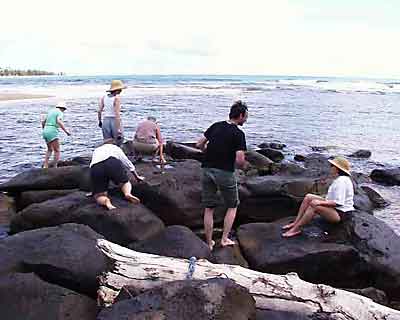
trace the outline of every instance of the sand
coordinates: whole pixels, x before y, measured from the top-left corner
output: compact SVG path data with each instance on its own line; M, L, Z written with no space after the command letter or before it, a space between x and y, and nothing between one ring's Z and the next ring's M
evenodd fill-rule
M52 96L47 95L34 94L16 93L0 93L0 101L17 100L29 99L33 99L48 98Z

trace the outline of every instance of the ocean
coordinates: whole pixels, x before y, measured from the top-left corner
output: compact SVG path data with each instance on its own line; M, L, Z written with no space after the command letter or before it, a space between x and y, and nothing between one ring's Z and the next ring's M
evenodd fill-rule
M249 147L254 147L263 142L279 141L286 144L286 161L292 161L294 155L312 153L311 147L325 147L330 155L347 155L359 149L368 149L373 153L370 159L352 160L353 170L369 174L374 168L400 167L400 161L397 148L400 141L400 79L375 79L285 76L253 76L171 75L115 76L70 76L8 77L0 78L0 93L23 93L49 95L53 98L11 101L0 101L0 183L23 171L41 166L46 148L42 138L40 122L50 107L60 100L65 100L68 106L64 121L72 134L69 138L61 132L62 159L80 155L88 155L102 140L101 130L97 125L97 110L99 100L108 88L111 79L121 79L128 87L122 94L122 120L126 139L132 139L138 122L151 114L158 118L164 139L185 142L197 140L211 123L227 118L230 105L237 99L243 99L249 106L249 118L244 127ZM392 225L400 235L400 187L371 186L392 203L389 207L376 211L376 215Z

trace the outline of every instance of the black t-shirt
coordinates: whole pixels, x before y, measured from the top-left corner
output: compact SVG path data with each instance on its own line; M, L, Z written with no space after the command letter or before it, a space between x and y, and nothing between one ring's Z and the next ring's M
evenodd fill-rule
M246 145L245 134L235 124L231 124L226 121L222 121L213 124L205 131L204 135L209 142L208 143L205 154L205 159L203 162L202 167L215 168L233 172L235 167L236 151L246 151Z

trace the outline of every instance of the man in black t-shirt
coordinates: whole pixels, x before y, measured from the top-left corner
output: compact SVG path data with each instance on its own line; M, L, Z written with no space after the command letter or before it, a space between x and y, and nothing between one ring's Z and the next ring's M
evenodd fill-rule
M238 189L235 174L235 164L241 167L245 167L247 163L245 159L246 144L245 135L238 127L243 125L247 121L248 111L246 104L241 101L236 101L231 108L229 116L229 120L215 123L205 131L204 136L198 141L197 146L205 151L205 159L202 165L203 170L202 181L202 203L205 208L204 217L204 226L207 244L212 250L215 243L212 239L213 227L213 215L215 207L219 205L218 189L223 199L227 210L224 221L223 235L221 241L221 246L233 245L236 243L228 238L230 232L234 221L239 203Z

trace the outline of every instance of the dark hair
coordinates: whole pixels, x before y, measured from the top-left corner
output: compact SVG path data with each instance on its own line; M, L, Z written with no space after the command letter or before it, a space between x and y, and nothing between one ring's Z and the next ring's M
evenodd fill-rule
M349 176L349 174L345 172L338 168L337 167L338 171L338 175L341 176Z
M239 100L235 102L234 103L231 107L229 117L231 119L235 119L239 118L239 116L243 114L244 115L248 109L247 104Z

